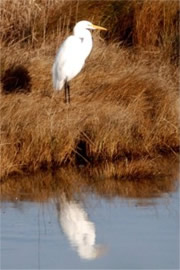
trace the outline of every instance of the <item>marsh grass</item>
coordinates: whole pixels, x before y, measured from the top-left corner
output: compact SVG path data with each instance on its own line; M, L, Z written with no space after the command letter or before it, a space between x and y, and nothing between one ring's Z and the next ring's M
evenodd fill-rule
M123 166L128 165L127 175L137 177L144 175L152 176L159 173L152 165L158 157L178 156L179 150L179 114L178 71L175 43L177 39L177 19L178 6L176 1L152 1L150 6L149 1L123 1L119 2L111 1L90 1L89 5L86 1L26 1L20 0L16 6L13 1L2 1L1 5L2 11L2 41L1 67L2 71L1 96L1 178L13 173L32 172L41 169L56 168L60 166L85 164L89 166L102 163L122 161ZM94 35L94 49L88 60L84 69L71 83L71 90L72 102L69 107L64 104L64 95L63 91L57 94L53 93L51 78L51 69L55 53L60 43L69 33L75 21L82 19L80 14L85 14L86 19L109 26L109 36ZM128 13L126 9L130 9L133 17L128 19ZM114 19L114 24L109 22L113 13ZM119 22L126 17L123 26ZM129 35L125 34L127 29L130 29ZM155 24L157 16L160 20Z
M136 199L138 204L138 199L141 199L140 203L143 205L143 199L151 199L166 196L167 193L177 191L178 167L177 159L174 158L170 160L167 158L159 158L151 162L151 167L154 171L154 175L151 179L146 175L141 175L141 179L135 176L132 178L132 172L129 173L130 179L127 174L128 169L128 164L124 166L123 162L113 163L107 163L100 166L99 165L92 168L85 168L80 170L71 166L57 170L54 172L50 171L46 172L41 172L29 175L17 176L12 176L1 183L1 200L28 200L44 202L50 199L60 198L64 193L68 199L72 200L79 195L82 200L85 199L88 193L92 192L98 196L108 199L112 199L116 197ZM142 165L147 166L147 163L142 160L138 162L142 169ZM134 168L138 169L137 161L132 161ZM132 170L132 166L129 166L129 169ZM147 169L151 169L149 165ZM126 178L122 178L123 174Z

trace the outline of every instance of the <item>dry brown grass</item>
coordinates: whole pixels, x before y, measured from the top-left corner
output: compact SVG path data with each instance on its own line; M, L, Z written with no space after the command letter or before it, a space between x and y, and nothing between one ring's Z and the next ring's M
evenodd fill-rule
M82 73L71 82L72 92L72 106L67 106L63 103L64 93L53 94L51 79L51 67L57 47L76 20L82 19L82 10L86 15L86 19L93 19L94 23L102 22L105 26L109 24L109 19L112 12L112 6L119 3L106 1L103 10L101 1L96 1L96 9L93 1L87 5L87 1L40 1L20 1L15 5L13 1L2 1L2 52L1 59L2 63L1 108L1 176L4 177L15 172L34 171L40 168L51 168L69 164L74 165L85 160L89 164L96 164L102 162L110 162L121 161L129 166L126 175L137 177L144 174L151 176L158 173L152 165L158 156L176 155L179 151L179 137L178 114L179 104L178 81L178 68L172 64L173 40L177 35L176 23L172 23L171 19L178 9L177 3L173 4L168 1L153 1L150 8L149 1L144 1L143 5L138 1L128 1L129 8L133 9L133 20L134 24L132 41L139 46L138 51L123 48L117 43L106 43L96 34L94 38L94 49ZM123 23L124 33L116 28L117 40L125 39L125 29L130 23L127 18L127 24ZM148 21L145 25L147 14L153 14L151 23L155 24L156 17L161 18L156 28ZM164 35L170 32L174 32L169 41L169 47L165 46ZM162 20L164 32L160 32L163 43L157 41L161 27ZM122 1L119 12L125 9L125 2ZM122 19L123 15L119 16L116 12L113 17ZM115 39L114 33L106 38ZM167 2L172 8L168 13ZM145 39L144 31L148 34ZM159 9L165 12L159 13ZM109 15L105 16L109 11Z
M29 200L46 201L52 198L54 199L62 196L62 194L66 194L66 197L71 200L78 195L83 199L88 192L92 192L99 196L110 199L115 197L139 199L166 196L167 193L176 191L178 186L177 184L178 174L178 164L176 159L171 160L167 158L158 158L151 163L151 167L155 172L155 176L150 179L144 175L140 178L136 178L135 175L133 179L127 179L127 171L132 169L132 163L128 168L128 164L124 166L123 162L118 162L117 164L111 163L107 163L102 166L99 166L92 168L80 170L70 167L66 168L62 168L53 173L51 172L40 172L34 175L18 176L10 177L1 183L1 200ZM138 168L137 161L133 162L137 170ZM124 175L123 181L116 181ZM138 161L142 164L140 166L142 169L143 161ZM146 167L148 162L143 162ZM133 173L129 171L131 177ZM122 169L126 167L126 170Z
M143 47L146 49L153 50L156 48L157 51L160 48L163 53L163 57L167 58L169 57L174 60L178 61L179 47L179 12L180 10L179 1L154 1L144 0L139 6L135 4L135 15L136 19L134 35L134 42L139 46Z

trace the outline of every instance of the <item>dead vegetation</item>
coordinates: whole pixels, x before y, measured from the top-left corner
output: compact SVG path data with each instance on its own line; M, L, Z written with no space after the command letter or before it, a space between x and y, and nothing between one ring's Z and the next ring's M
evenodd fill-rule
M98 196L108 199L111 199L117 197L135 199L134 202L143 206L148 201L142 199L149 199L167 196L167 194L177 190L178 168L177 160L174 158L169 162L168 158L160 157L153 161L150 161L151 165L149 165L145 160L131 161L131 165L127 163L126 165L121 162L116 163L107 163L100 166L90 167L79 170L78 168L67 167L54 171L43 172L41 171L33 175L12 176L1 183L1 200L28 200L45 201L58 198L65 194L68 200L72 200L78 196L82 200L86 198L88 193L92 192ZM140 179L134 174L133 179L126 178L128 169L131 177L133 176L132 168L138 170L139 164L142 169L142 165L148 166L149 171L153 169L155 175L150 178L142 174ZM121 178L121 182L117 180Z
M1 45L1 68L2 72L1 89L1 178L13 173L19 173L23 171L34 171L40 168L45 169L68 165L85 164L95 165L100 163L121 161L124 166L129 166L126 174L129 178L158 174L158 170L154 170L154 161L160 157L174 156L178 157L179 149L179 126L178 111L179 107L178 78L178 1L102 1L80 1L20 0L16 5L14 1L4 0L1 4ZM63 39L69 33L76 20L87 19L109 28L107 36L94 35L94 47L93 51L80 75L72 81L72 106L67 106L63 103L64 93L53 94L51 78L51 69L56 50Z

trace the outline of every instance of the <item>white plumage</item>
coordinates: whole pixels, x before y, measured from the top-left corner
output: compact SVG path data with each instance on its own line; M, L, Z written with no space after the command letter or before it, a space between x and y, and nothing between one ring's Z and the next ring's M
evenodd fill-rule
M91 32L89 30L99 29L102 30L106 30L105 28L98 26L94 25L88 21L79 21L75 26L73 30L73 35L70 36L63 42L58 51L52 68L53 84L55 90L61 90L65 86L65 102L70 103L70 88L68 82L76 76L80 72L84 65L86 59L89 55L92 49L93 44Z

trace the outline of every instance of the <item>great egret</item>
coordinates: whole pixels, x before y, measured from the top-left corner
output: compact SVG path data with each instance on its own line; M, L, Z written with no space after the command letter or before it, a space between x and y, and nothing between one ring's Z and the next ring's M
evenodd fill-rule
M52 70L53 80L53 85L56 90L61 90L64 85L65 95L65 103L70 103L70 90L69 81L75 77L79 73L83 67L86 59L90 53L92 49L93 44L91 32L88 30L93 30L97 29L102 30L108 30L105 28L100 26L94 25L88 21L81 21L75 24L73 31L73 35L71 35L63 42L58 51L54 62Z

